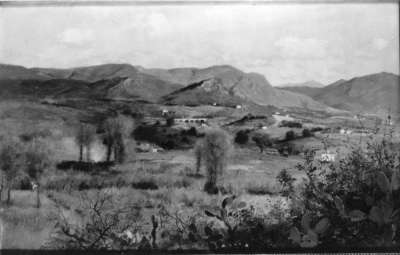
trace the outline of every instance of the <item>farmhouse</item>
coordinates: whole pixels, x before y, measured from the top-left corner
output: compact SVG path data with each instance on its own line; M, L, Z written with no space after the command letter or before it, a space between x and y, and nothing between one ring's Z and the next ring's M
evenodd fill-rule
M332 152L327 151L323 153L322 152L319 158L319 161L323 163L334 162L336 158L336 153L332 153Z

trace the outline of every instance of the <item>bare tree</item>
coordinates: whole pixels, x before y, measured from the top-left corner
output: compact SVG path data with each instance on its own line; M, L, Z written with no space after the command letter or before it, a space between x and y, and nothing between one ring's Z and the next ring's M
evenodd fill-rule
M21 163L21 147L20 143L15 140L11 139L4 139L2 145L0 149L0 168L2 172L2 183L4 179L7 189L7 204L10 204L11 200L11 190L17 176L18 176ZM2 185L3 187L3 182Z
M58 222L55 234L47 245L51 248L67 248L88 250L99 249L117 249L119 250L128 248L131 249L139 248L142 240L133 240L132 234L138 231L137 220L141 219L141 215L139 210L133 206L127 205L120 207L115 205L115 198L110 192L104 191L98 191L94 194L82 194L80 200L83 211L82 220L83 218L86 224L75 224L70 222L69 218L64 216L64 205L56 202L59 212Z
M40 189L39 182L41 175L46 167L48 167L49 163L49 152L41 141L35 139L28 145L24 154L24 164L25 170L29 177L34 180L35 184L34 188L33 188L36 192L36 208L40 208L41 204L40 199Z
M80 123L75 139L79 147L79 161L81 162L83 161L83 157L84 149L86 150L86 160L90 162L90 155L91 147L95 139L95 131L94 127L88 124Z
M206 133L204 140L204 160L206 168L207 178L204 188L205 191L211 194L215 194L219 192L217 186L218 182L218 178L223 175L226 167L229 153L231 149L231 144L230 139L226 132L222 130L218 129L213 129Z

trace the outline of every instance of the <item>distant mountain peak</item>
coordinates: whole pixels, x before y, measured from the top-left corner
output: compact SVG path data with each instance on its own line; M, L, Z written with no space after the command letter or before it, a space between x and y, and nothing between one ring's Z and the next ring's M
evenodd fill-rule
M288 83L279 85L278 87L302 87L319 88L324 87L325 85L317 81L313 80L308 80L310 81L307 81L299 83Z

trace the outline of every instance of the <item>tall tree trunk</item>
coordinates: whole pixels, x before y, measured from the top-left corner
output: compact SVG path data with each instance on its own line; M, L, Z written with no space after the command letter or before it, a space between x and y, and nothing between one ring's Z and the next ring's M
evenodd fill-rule
M4 178L2 175L1 179L0 188L0 203L2 200L2 193L4 192L2 192L4 188Z
M86 161L89 162L91 161L91 154L90 156L91 153L90 146L86 146Z
M79 147L79 162L82 162L83 160L83 144L80 144Z
M201 153L197 153L196 158L196 174L199 175L200 173L201 167L201 163L202 157Z
M39 184L36 189L36 207L39 208L40 208L41 205L39 193Z
M111 158L112 150L112 146L109 144L107 144L107 148L106 159L107 162L110 162Z
M8 187L7 194L7 204L10 204L11 200L11 187Z

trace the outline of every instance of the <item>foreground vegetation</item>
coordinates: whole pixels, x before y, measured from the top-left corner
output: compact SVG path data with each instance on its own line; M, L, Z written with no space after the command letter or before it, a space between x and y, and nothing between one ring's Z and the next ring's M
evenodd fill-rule
M137 153L131 135L138 136L137 127L127 118L117 116L103 121L100 130L86 124L78 125L74 133L76 148L73 160L59 161L51 148L49 135L44 132L36 132L14 137L3 137L1 141L2 199L1 218L5 224L5 237L2 248L97 249L188 249L242 251L294 248L385 247L399 247L399 236L400 147L391 130L365 137L365 141L355 144L343 158L331 163L321 163L313 150L303 150L304 158L273 156L263 153L264 149L273 147L275 142L266 135L256 134L251 138L259 148L260 152L242 146L243 139L247 143L250 139L245 137L231 136L221 129L209 128L202 134L192 131L187 135L196 140L188 143L194 145L194 149L182 151L167 151L159 153ZM92 162L91 157L97 140L103 145L106 156L104 162ZM286 133L285 141L295 139L294 135ZM302 139L312 135L303 129ZM271 166L271 171L256 171Z

